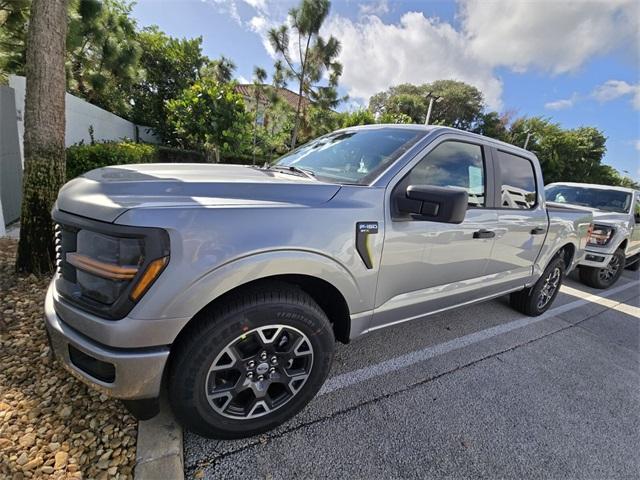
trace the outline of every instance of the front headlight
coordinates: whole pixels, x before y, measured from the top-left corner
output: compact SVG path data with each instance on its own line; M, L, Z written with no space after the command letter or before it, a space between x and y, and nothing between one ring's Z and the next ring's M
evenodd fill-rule
M588 244L594 246L603 246L609 243L615 232L615 229L609 226L603 225L594 224L588 238Z
M115 302L123 293L137 274L143 259L143 245L141 239L119 238L87 230L80 230L77 234L76 252L66 252L66 261L75 268L78 287L82 296L109 305Z
M145 252L143 239L137 238L121 238L86 230L79 230L76 239L76 252L66 252L66 262L76 268L76 282L81 296L106 305L111 305L128 291L129 299L135 302L140 298L162 271L170 259L166 256L155 259L145 266Z
M120 319L127 315L135 305L145 294L169 263L170 249L169 233L162 228L115 225L89 219L54 210L53 217L57 225L56 234L56 258L58 273L55 280L56 290L61 297L75 306L107 319Z

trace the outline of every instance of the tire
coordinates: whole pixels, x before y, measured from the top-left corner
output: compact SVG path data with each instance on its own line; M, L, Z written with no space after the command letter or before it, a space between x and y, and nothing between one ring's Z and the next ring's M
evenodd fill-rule
M534 285L521 291L510 294L510 305L516 310L529 316L538 316L545 312L553 303L561 287L566 268L563 260L560 256L556 256L545 269L542 275Z
M297 287L282 283L270 282L256 286L232 296L205 312L179 339L170 361L168 380L169 402L176 417L187 428L205 437L223 439L242 438L258 434L278 426L298 413L315 396L327 377L332 361L335 341L332 327L325 313L310 296Z
M613 255L612 258L607 266L603 268L585 267L580 267L579 274L581 282L590 287L601 289L605 289L610 287L616 283L620 277L622 275L625 263L625 255L622 249L618 249Z

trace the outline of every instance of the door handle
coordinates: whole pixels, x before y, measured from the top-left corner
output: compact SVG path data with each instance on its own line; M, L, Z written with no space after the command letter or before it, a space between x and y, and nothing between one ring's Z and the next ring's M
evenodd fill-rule
M473 233L473 238L476 239L483 239L494 238L495 236L495 232L484 229L479 230Z
M533 235L537 235L546 233L546 228L542 227L535 227L537 228L533 228L530 233Z

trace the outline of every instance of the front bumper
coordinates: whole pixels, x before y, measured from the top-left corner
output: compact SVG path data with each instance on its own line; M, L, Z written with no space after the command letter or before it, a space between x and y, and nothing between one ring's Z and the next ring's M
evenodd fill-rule
M48 289L45 301L45 324L48 332L53 353L66 369L77 378L100 392L112 397L127 400L154 398L159 396L164 369L169 355L169 347L157 347L133 349L127 348L123 349L108 347L94 341L67 325L54 309L53 282ZM113 366L115 373L112 381L105 381L97 378L88 372L85 364L79 364L76 353L74 362L70 351L81 351L81 357L86 359L85 355L97 361Z
M603 268L607 266L611 260L613 253L604 253L599 251L591 250L586 249L583 259L579 262L579 266L582 266L598 268Z

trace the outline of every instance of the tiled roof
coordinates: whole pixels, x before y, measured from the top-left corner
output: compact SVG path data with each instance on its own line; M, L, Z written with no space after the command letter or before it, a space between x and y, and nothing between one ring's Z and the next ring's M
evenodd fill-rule
M278 96L294 108L296 108L299 95L285 88L276 88ZM253 89L255 88L255 84L239 84L235 86L235 91L246 97L254 98ZM302 107L309 107L314 103L305 97L302 97ZM260 100L263 103L268 103L268 99L262 94ZM261 85L270 89L274 89L275 87L268 85Z

